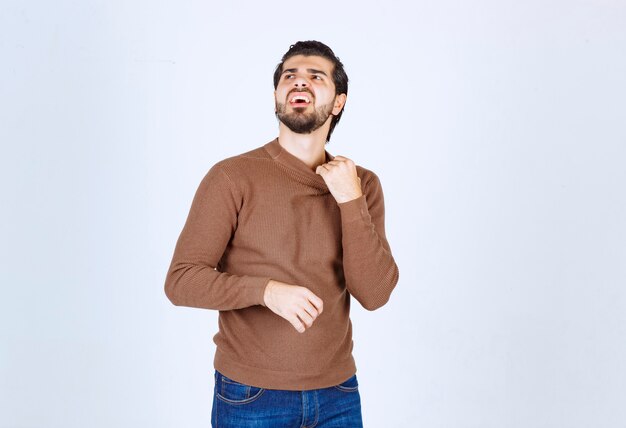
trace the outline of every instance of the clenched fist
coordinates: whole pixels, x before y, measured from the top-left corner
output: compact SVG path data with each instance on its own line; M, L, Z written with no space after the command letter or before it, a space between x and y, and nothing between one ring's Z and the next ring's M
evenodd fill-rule
M361 188L361 179L358 177L355 163L350 159L340 155L336 155L331 161L319 165L316 169L316 174L321 175L328 187L330 192L338 203L343 203L357 198L363 195Z
M265 288L264 297L265 306L278 315L290 322L298 332L303 333L306 329L311 327L314 321L323 311L323 301L310 290L305 287L289 284L274 280L270 280Z

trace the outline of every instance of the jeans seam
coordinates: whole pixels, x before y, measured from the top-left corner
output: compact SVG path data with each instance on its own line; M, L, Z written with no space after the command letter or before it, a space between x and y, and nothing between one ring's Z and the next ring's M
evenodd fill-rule
M237 405L248 404L256 400L261 396L262 396L265 391L265 389L260 389L260 391L255 395L251 397L247 398L243 400L233 400L229 399L218 393L217 398L229 404Z
M217 398L229 404L237 405L238 404L247 404L257 399L265 392L265 388L259 388L259 392L253 396L250 396L251 386L246 384L231 380L222 374L221 377L221 390L216 391ZM224 384L227 383L246 387L246 399L242 400L233 400L229 399L224 396ZM217 373L216 378L217 380Z
M317 391L314 392L315 406L315 410L316 412L314 421L312 425L311 424L311 428L315 427L317 425L319 418L319 407L318 396Z
M349 387L338 385L334 385L334 388L344 392L352 392L358 390L358 385L353 387Z

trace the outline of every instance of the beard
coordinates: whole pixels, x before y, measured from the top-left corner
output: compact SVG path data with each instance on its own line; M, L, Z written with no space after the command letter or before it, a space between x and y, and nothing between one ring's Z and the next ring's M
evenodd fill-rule
M296 108L291 113L287 113L287 108L286 104L276 102L276 117L292 131L292 132L300 134L308 134L316 130L325 124L332 111L334 103L332 102L314 109L313 112L306 113L305 110L309 107L301 108Z

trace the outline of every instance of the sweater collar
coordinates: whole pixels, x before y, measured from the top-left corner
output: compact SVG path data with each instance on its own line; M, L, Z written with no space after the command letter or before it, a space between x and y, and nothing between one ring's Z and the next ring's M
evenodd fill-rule
M294 171L303 179L305 183L317 188L328 191L328 188L322 176L316 173L300 159L283 148L280 144L277 137L273 140L263 146L270 155L274 161L276 161ZM325 162L328 162L335 157L325 150Z

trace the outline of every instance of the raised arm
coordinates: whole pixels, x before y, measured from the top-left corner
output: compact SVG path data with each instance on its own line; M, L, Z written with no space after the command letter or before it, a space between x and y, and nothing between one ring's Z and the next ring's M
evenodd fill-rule
M372 172L372 177L365 185L365 189L363 195L355 199L339 204L342 220L343 269L347 288L351 295L366 309L371 311L380 308L389 300L391 294L399 279L399 270L392 255L391 250L385 235L385 215L383 190L379 178Z
M193 200L186 222L178 239L164 285L165 293L170 301L175 305L218 310L229 310L264 304L264 291L270 277L238 275L217 271L216 268L237 226L237 214L241 204L241 196L229 178L218 163L211 168L200 183Z

